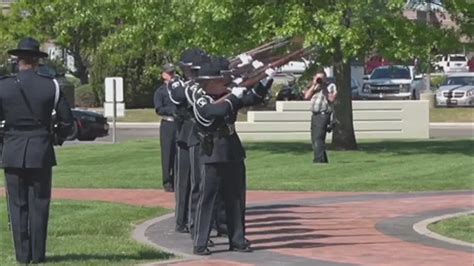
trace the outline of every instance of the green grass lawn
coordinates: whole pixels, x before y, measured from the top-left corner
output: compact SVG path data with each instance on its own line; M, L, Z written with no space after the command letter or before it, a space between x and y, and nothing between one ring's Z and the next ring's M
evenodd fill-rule
M474 169L473 164L474 140L393 141L367 142L359 144L359 151L329 151L330 165L316 165L312 163L312 150L310 144L305 142L269 143L246 143L248 187L253 190L336 191L421 191L474 189ZM106 188L161 188L161 172L159 142L154 140L141 140L114 145L106 144L88 145L60 148L58 154L59 166L54 169L54 187Z
M125 113L125 117L118 118L117 121L120 122L158 122L160 121L160 117L156 114L154 109L150 108L146 108L148 109L127 109ZM238 117L239 122L240 121L246 121L246 114L242 113L240 113Z
M140 244L131 238L131 232L134 225L151 218L164 214L166 210L159 208L134 207L125 205L95 202L53 201L51 209L47 247L47 259L48 265L131 265L153 261L169 259L171 255ZM2 198L0 202L0 266L16 265L11 236L6 223L7 219L5 202Z
M462 216L444 220L429 225L428 228L433 231L441 235L460 240L467 242L474 243L474 215L465 215L467 216Z
M474 122L474 108L431 108L430 111L430 122ZM160 118L156 114L154 109L134 109L126 110L126 116L117 120L123 122L159 122ZM246 121L246 114L242 113L238 116L239 121Z
M430 122L469 122L474 123L474 108L434 108L430 109Z
M153 108L149 108L147 109L127 109L125 112L125 117L118 118L117 121L120 122L159 122L160 120L159 116L156 114L154 109Z

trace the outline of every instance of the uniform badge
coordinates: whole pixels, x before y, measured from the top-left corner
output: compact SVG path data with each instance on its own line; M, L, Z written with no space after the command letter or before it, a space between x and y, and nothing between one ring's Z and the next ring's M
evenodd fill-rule
M199 107L203 107L204 106L208 103L206 99L204 98L200 98L196 103Z
M179 81L175 81L177 82L172 83L172 89L175 89L180 86L180 82Z

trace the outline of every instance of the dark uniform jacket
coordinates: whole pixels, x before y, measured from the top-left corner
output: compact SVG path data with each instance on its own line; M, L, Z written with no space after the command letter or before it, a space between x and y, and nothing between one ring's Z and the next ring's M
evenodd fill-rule
M212 151L207 152L203 148L202 163L213 163L241 161L245 159L246 155L239 137L235 129L235 123L240 108L257 104L263 101L263 98L271 86L271 82L265 85L259 84L257 88L250 91L245 94L242 99L238 99L235 95L230 95L224 102L217 104L213 104L212 98L206 95L202 95L197 98L195 106L197 112L195 113L201 117L196 121L201 121L200 125L200 129L206 132L212 136ZM213 123L210 125L202 125L203 119Z
M178 126L178 132L177 141L179 145L184 145L188 147L195 146L200 144L200 140L198 136L197 126L193 118L193 105L194 101L192 97L193 97L193 86L197 86L197 84L191 81L185 82L181 80L177 79L169 84L169 96L171 100L177 107L177 112L176 114L177 122L182 124Z
M4 168L45 168L55 166L56 162L51 131L52 112L54 107L56 89L56 85L52 77L37 74L34 70L21 71L15 76L7 76L0 79L0 120L5 120L5 131L2 158L2 163ZM56 109L56 119L62 128L59 132L64 138L68 135L73 125L73 116L69 105L61 91ZM30 104L33 114L33 116L29 110L17 84L21 86Z
M155 92L154 97L154 105L156 113L161 116L169 116L173 117L175 115L176 109L174 103L170 100L166 84L162 84Z

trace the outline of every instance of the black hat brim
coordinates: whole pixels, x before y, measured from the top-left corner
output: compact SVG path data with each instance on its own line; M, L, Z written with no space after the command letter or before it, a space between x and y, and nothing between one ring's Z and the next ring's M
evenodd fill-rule
M26 56L37 57L41 58L48 57L48 54L44 52L38 51L27 50L21 49L14 49L6 51L8 54L16 56Z

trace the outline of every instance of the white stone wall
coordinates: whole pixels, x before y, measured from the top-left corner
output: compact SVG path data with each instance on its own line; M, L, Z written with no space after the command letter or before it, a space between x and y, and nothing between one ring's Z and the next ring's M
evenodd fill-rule
M420 101L353 101L353 117L355 132L357 139L429 139L429 102L422 100ZM310 102L306 101L296 101L292 102L277 102L276 111L249 111L247 122L237 122L237 130L242 140L261 140L270 141L293 140L310 140L310 123L311 117ZM328 142L331 138L330 133L328 138Z

